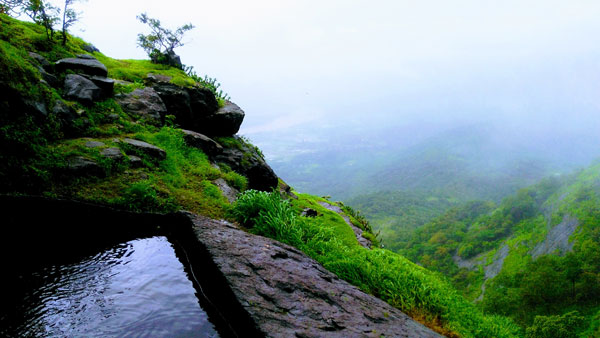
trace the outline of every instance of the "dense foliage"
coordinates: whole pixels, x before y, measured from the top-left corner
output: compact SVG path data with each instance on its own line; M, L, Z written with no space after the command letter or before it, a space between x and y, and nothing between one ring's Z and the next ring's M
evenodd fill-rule
M481 297L480 307L487 312L509 316L524 327L532 326L528 334L532 337L546 337L549 331L534 329L543 322L563 323L566 310L577 310L584 319L584 325L578 326L580 332L592 331L593 317L600 304L600 165L596 164L588 169L571 175L546 179L507 198L496 209L489 203L473 202L454 209L416 230L411 239L400 252L410 259L443 274L470 299ZM571 235L572 251L566 252L551 246L557 239L547 240L553 227L575 221L578 229ZM485 277L486 268L499 262L501 269L498 274ZM534 256L535 248L542 248L545 241L550 248ZM508 250L502 259L499 253L502 246ZM480 288L485 282L485 294Z
M230 170L221 170L212 166L204 153L185 144L182 133L174 127L167 126L160 128L137 122L135 117L125 113L112 97L88 106L61 99L60 90L40 81L42 75L26 51L35 51L50 61L81 54L86 43L72 36L66 45L47 42L45 28L38 24L21 22L0 13L0 109L0 192L38 194L71 198L121 206L136 211L171 211L182 208L215 217L223 217L229 205L213 181L222 177L233 187L243 191L247 184L246 178ZM198 85L181 70L162 65L157 65L145 60L115 60L96 52L95 57L107 66L110 78L131 81L130 85L116 85L116 92L127 92L139 87L148 73L157 73L171 77L171 82L185 86ZM109 159L101 155L101 151L110 147L120 148L125 153L127 146L114 140L116 136L135 138L147 141L165 150L168 157L162 161L155 161L138 153L145 165L141 168L132 166L125 154L122 159ZM73 178L66 170L69 159L80 155L98 163L103 175ZM36 114L27 106L28 102L44 104L49 110L60 101L78 114L68 129L55 114ZM104 146L91 149L85 145L90 141L100 141Z
M394 191L382 191L379 192L356 196L347 200L347 204L352 206L364 213L365 217L372 223L381 234L382 242L388 249L396 252L401 248L405 247L406 243L415 229L442 214L452 206L456 206L458 202L450 198L435 197L430 194L416 192Z
M456 293L450 285L442 281L435 275L400 256L387 250L362 248L355 240L351 243L339 238L334 226L323 217L311 218L299 216L298 210L276 193L269 193L250 190L240 196L232 211L236 218L256 233L267 236L297 247L320 262L329 270L365 291L377 296L408 313L448 336L481 337L511 337L519 335L519 329L508 319L496 316L485 316L470 303ZM310 199L315 197L302 196L298 199Z

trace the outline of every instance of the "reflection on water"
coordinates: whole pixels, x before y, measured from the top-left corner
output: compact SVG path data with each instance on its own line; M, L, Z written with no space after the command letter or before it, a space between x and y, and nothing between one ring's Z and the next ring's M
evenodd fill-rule
M0 335L5 336L111 337L217 337L217 333L198 303L192 283L188 278L171 245L165 237L153 237L123 243L94 256L84 258L75 263L40 267L29 271L11 272L6 274L8 280L7 297L0 307Z

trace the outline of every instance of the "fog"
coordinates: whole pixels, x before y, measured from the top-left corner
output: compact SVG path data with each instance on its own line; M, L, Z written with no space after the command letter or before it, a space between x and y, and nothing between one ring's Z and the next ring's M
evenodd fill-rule
M543 159L543 163L554 163L543 174L583 166L600 155L600 45L596 42L600 29L600 3L596 1L486 1L476 0L446 1L277 1L273 0L196 2L188 1L91 0L77 5L83 16L73 32L96 45L104 53L115 58L145 58L143 51L136 47L136 34L147 31L134 17L142 12L161 19L164 25L172 28L190 22L197 27L185 37L186 45L177 50L184 64L192 65L198 73L216 77L230 97L246 111L246 119L240 132L258 144L284 179L298 176L297 168L315 166L320 154L331 160L333 151L345 160L329 170L339 170L348 161L368 161L365 154L382 153L385 159L451 130L483 130L496 151ZM317 181L322 173L317 170L306 174ZM368 163L363 163L359 170L368 171Z

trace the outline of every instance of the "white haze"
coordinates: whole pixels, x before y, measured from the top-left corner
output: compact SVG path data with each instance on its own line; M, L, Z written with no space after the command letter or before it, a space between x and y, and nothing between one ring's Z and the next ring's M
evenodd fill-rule
M427 125L442 129L463 124L492 123L521 140L547 140L557 133L563 138L583 134L600 136L600 19L600 1L528 0L489 1L483 0L425 1L222 0L218 1L90 0L77 5L84 15L72 32L96 45L104 53L115 58L145 58L144 52L135 46L137 34L148 30L134 18L141 12L160 19L170 29L189 22L197 27L185 37L186 46L176 50L185 65L193 65L198 73L216 77L230 96L247 114L241 131L274 156L296 150L298 134L305 138L317 138L324 144L342 134L368 132L413 126L416 137Z

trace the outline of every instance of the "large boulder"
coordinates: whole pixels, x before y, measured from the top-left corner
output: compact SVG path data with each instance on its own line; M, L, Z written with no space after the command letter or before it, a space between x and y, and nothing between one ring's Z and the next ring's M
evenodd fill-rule
M193 87L191 88L187 88L190 98L190 102L192 113L191 119L189 121L189 129L211 136L222 136L211 132L211 127L206 124L210 124L210 118L219 110L219 105L213 92L206 88L202 87ZM225 136L230 136L234 134L222 135Z
M188 125L193 115L191 105L190 96L186 88L166 82L158 82L153 84L152 88L158 95L166 106L167 114L175 116L177 122L182 128L189 129Z
M199 126L198 130L212 136L230 136L236 134L239 130L244 118L245 114L239 106L231 102L227 101L223 107L219 109L216 113L209 115L202 125Z
M89 105L96 101L100 99L102 95L102 90L95 84L90 80L80 75L74 74L69 74L65 77L64 86L64 97L70 99L76 100L84 104L88 104Z
M221 152L211 158L216 162L225 164L235 171L247 177L248 181L248 188L263 191L270 191L277 187L278 183L278 177L254 147L249 146L242 140L236 137L238 141L239 147L224 148Z
M206 88L198 86L189 88L179 86L169 82L170 78L166 77L149 74L146 80L146 84L152 87L160 97L166 106L168 114L175 116L175 122L180 126L185 129L191 130L209 136L231 136L237 133L243 121L245 115L242 109L234 103L227 101L221 109L213 92Z
M81 55L76 58L68 58L59 60L55 64L55 68L60 72L68 70L78 71L88 75L106 77L108 73L108 71L106 67L92 56L88 55Z
M211 128L207 128L207 122L210 116L216 113L218 109L218 103L213 93L208 89L201 87L186 88L171 83L161 82L153 82L153 88L160 97L166 106L168 114L175 116L175 122L182 128L199 132L210 135L215 134L205 132Z
M164 103L158 94L152 88L146 87L142 89L137 89L128 94L122 94L116 97L116 99L124 111L150 123L156 125L160 125L164 120L164 118L167 113L167 109Z
M101 89L101 98L107 98L112 96L114 89L115 80L109 78L98 76L93 76L85 74L81 75L85 77L92 82Z

